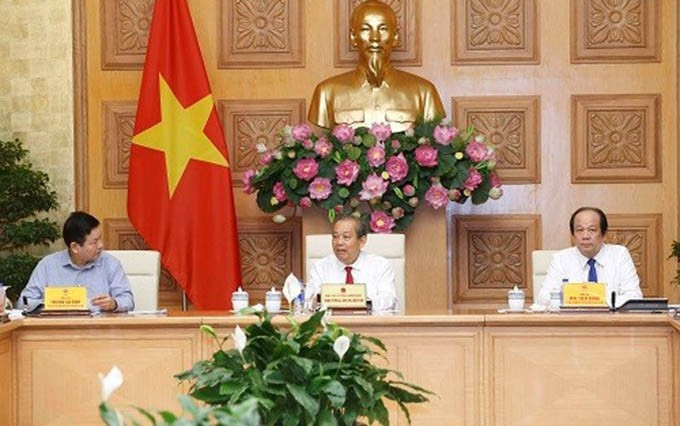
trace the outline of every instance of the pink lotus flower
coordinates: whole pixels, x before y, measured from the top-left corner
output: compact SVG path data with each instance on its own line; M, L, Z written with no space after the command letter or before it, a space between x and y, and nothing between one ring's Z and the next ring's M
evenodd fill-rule
M383 211L374 211L371 213L370 224L371 230L376 233L390 233L396 224L395 219Z
M310 139L305 139L304 141L303 139L302 145L305 149L310 150L312 150L314 146L314 142Z
M309 188L309 195L311 199L323 200L329 197L332 191L331 183L329 179L321 177L317 177L310 183Z
M391 146L393 150L398 150L401 148L401 144L398 139L393 139L391 142Z
M473 167L468 169L468 176L466 180L463 185L464 188L470 191L474 191L482 182L483 178L479 171Z
M407 175L409 170L408 164L402 152L397 155L390 157L386 164L386 171L389 173L391 182L398 182L404 179Z
M450 144L452 140L456 137L458 133L458 129L454 127L438 125L433 131L433 136L436 142L442 145L446 145Z
M466 147L465 151L466 153L472 161L477 162L484 160L488 154L488 149L486 145L477 141L473 141Z
M352 160L346 159L338 165L335 169L338 184L343 185L349 186L355 182L359 174L360 169L358 164Z
M385 158L385 152L384 147L380 144L376 144L367 151L367 160L370 167L376 168L384 164Z
M379 176L374 173L369 175L366 179L362 184L362 190L359 194L362 200L368 200L380 198L386 191L388 186L388 182L384 180Z
M333 147L331 143L325 136L321 136L316 142L314 146L314 151L322 158L326 158L332 151Z
M403 194L409 197L415 195L415 188L410 184L408 184L403 187Z
M405 213L403 208L401 207L396 207L391 210L391 212L392 216L396 219L399 219L403 217Z
M318 163L314 159L307 158L299 160L293 169L294 174L299 178L303 180L309 181L317 175L319 167Z
M425 196L425 200L432 208L437 209L441 207L446 206L449 200L448 196L448 192L440 183L433 185L427 190Z
M272 160L273 156L272 152L264 152L260 158L260 163L264 165L268 165Z
M378 123L374 123L371 127L370 132L378 141L382 142L388 139L392 134L390 126L388 124Z
M242 181L244 185L243 191L248 194L254 193L255 189L253 182L254 177L256 176L256 172L252 169L247 169L244 173L242 177Z
M499 187L503 184L502 183L499 177L496 173L491 173L489 177L489 182L491 187Z
M299 202L299 205L303 208L307 208L311 207L312 203L309 197L302 197Z
M283 185L282 182L278 181L280 182L276 182L273 188L273 194L275 198L278 202L283 202L287 200L287 196Z
M433 167L437 166L438 152L436 149L429 145L422 145L415 149L415 155L416 161L420 166L427 167Z
M355 132L353 128L346 124L340 124L335 127L332 132L333 136L337 138L341 143L349 143L353 142L354 138Z
M303 141L310 138L312 135L312 128L308 124L304 123L296 126L292 128L291 135L292 133L293 138L299 141Z

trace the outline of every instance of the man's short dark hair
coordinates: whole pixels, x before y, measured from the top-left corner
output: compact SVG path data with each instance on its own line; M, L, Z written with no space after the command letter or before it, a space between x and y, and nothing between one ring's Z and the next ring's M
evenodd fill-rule
M355 225L355 229L357 238L361 238L367 235L368 231L368 227L367 222L363 220L352 215L343 215L337 218L335 222L347 220L353 221Z
M99 220L93 216L83 211L75 211L69 215L63 226L62 236L67 247L70 247L71 242L75 242L79 245L83 245L87 237L92 231L94 229L100 225Z
M584 211L591 211L597 213L599 217L600 221L600 229L603 236L606 234L608 227L608 223L607 218L604 212L600 208L584 206L577 209L571 216L569 223L570 231L573 236L574 234L574 222L576 215Z

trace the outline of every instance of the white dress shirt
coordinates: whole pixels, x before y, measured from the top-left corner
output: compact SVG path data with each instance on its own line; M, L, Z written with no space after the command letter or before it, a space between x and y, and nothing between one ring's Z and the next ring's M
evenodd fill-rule
M352 265L352 276L355 283L362 283L366 285L367 297L383 307L388 306L394 309L398 304L398 298L395 283L395 275L390 263L386 258L361 251L357 259ZM331 283L345 283L346 273L345 267L348 266L338 260L335 255L331 254L315 262L311 269L307 284L309 288L313 289L315 294L319 293L322 284Z
M606 293L607 303L611 305L611 293L616 291L616 305L619 306L629 299L643 298L639 280L635 266L628 250L625 246L604 243L594 258L598 282L606 284ZM540 290L537 304L549 304L551 291L559 291L564 279L572 283L578 283L587 282L589 269L588 260L576 247L570 247L554 254L548 268L547 274Z

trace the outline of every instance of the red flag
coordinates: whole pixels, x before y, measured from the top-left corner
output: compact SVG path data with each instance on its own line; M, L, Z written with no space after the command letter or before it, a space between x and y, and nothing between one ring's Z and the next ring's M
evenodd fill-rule
M145 62L131 147L128 186L128 217L150 247L161 252L163 264L180 284L193 304L200 309L231 309L230 295L241 282L241 275L231 175L224 135L215 106L202 57L186 0L156 0Z

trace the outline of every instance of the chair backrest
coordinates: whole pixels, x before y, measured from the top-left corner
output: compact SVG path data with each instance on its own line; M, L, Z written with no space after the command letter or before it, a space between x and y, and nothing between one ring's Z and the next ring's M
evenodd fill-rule
M405 313L405 238L404 234L377 234L369 233L363 250L370 253L382 256L388 259L392 265L395 275L395 284L399 301L398 308L400 313ZM332 236L329 234L321 234L319 235L307 235L305 239L305 264L306 276L308 277L312 266L316 261L332 253Z
M543 282L546 276L548 267L554 254L558 252L558 250L534 250L532 253L532 265L533 287L533 301L536 302Z
M154 310L158 309L158 299L160 272L160 254L158 251L146 250L106 250L106 252L112 255L121 261L124 270L130 282L135 302L135 310Z

